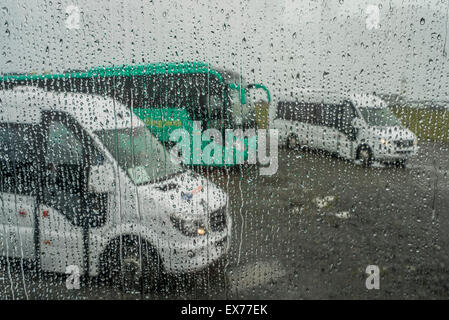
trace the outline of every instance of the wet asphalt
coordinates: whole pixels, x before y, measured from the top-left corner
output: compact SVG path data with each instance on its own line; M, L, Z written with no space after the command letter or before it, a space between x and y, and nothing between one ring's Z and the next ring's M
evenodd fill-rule
M256 166L229 171L223 169L201 170L201 174L205 175L228 192L234 224L231 247L225 268L211 268L195 274L167 278L163 288L154 293L145 295L135 292L124 293L97 279L84 279L79 290L68 290L65 286L66 276L53 274L38 275L32 268L22 270L20 263L7 265L3 262L0 274L0 299L245 299L448 299L449 292L449 146L444 144L421 142L418 156L409 161L406 168L386 167L379 165L369 168L320 152L305 150L279 150L279 170L274 176L260 176ZM368 276L365 272L368 265L378 265L380 289L367 290L365 283Z

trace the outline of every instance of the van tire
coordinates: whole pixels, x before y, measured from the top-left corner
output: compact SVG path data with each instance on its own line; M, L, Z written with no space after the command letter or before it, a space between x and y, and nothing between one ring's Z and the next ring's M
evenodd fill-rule
M362 161L362 163L365 167L369 167L372 165L373 159L373 154L371 150L368 146L364 145L363 145L358 148L357 157L357 159Z
M287 137L287 142L286 144L288 149L297 149L299 147L298 138L296 135L291 135Z
M111 282L114 287L118 288L126 293L132 293L139 292L143 294L154 292L161 286L162 271L156 250L144 240L140 240L139 236L127 236L122 238L121 247L120 251L120 239L117 239L111 243L105 251L104 264L103 272L107 279Z

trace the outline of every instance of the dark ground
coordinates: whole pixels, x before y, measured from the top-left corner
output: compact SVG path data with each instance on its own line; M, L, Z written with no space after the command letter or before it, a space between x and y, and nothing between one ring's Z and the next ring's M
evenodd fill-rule
M38 280L33 270L22 272L20 266L3 266L0 276L0 299L69 299L154 298L195 299L199 298L264 299L354 299L386 298L413 299L431 298L444 299L449 298L449 151L447 145L422 143L418 157L410 161L407 169L378 167L368 168L316 152L306 151L279 150L279 171L272 177L259 176L256 167L228 173L222 170L203 172L228 192L231 201L234 224L231 252L225 272L219 274L209 271L170 280L165 290L149 296L129 293L123 294L107 285L84 281L80 290L66 290L65 275L46 275ZM365 286L365 267L376 264L380 269L380 290L367 290ZM332 196L321 209L314 199L326 196Z

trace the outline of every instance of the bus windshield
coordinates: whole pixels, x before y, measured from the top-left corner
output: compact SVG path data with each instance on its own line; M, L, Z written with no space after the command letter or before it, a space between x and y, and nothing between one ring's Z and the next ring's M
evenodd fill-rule
M171 161L170 154L151 134L147 128L142 126L133 128L115 129L102 130L95 132L111 154L115 158L119 165L128 175L135 184L139 185L164 180L185 170L180 166Z

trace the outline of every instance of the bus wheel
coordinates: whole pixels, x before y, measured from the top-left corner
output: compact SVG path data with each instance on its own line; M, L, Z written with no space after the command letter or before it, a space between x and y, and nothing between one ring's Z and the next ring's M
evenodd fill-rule
M138 292L143 293L154 292L160 286L161 272L161 268L158 263L157 252L144 241L140 241L138 237L127 237L122 240L122 247L121 251L119 242L116 243L109 255L108 271L109 277L115 286L117 286L125 292L134 293Z
M287 148L290 149L295 149L297 148L299 144L298 143L298 139L296 135L290 135L287 139Z
M371 149L367 146L361 146L359 149L357 158L360 160L361 160L362 164L367 167L371 166L373 160L372 159L372 153Z

